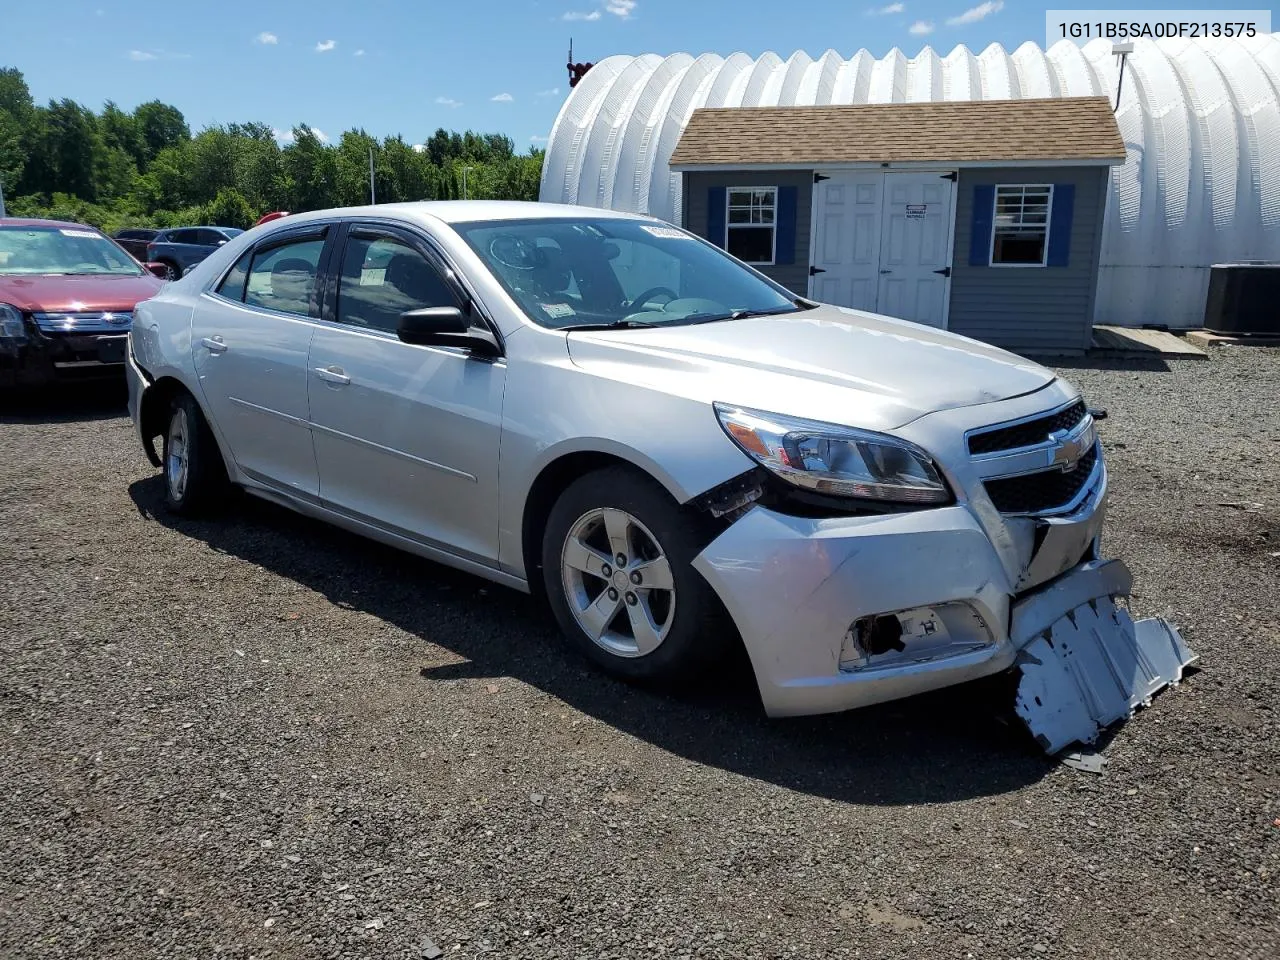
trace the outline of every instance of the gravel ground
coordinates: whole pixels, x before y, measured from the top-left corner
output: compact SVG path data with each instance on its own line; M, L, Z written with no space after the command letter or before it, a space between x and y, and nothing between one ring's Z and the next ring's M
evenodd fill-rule
M79 396L0 416L0 956L10 957L149 958L575 957L1280 957L1280 352L1220 347L1209 361L1065 369L1111 417L1101 425L1114 476L1107 552L1127 558L1137 578L1136 612L1170 615L1202 658L1202 669L1116 733L1103 777L1052 765L1036 752L1009 709L1006 690L990 682L837 717L766 722L741 676L699 700L662 698L600 678L554 642L553 629L527 598L248 500L218 523L175 521L160 508L160 483L135 443L118 394Z

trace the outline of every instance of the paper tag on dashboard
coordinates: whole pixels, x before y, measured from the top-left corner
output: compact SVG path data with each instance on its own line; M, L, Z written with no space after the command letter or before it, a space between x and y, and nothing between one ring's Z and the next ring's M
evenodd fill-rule
M571 306L567 304L546 304L538 303L539 307L550 317L555 319L574 316L575 312Z

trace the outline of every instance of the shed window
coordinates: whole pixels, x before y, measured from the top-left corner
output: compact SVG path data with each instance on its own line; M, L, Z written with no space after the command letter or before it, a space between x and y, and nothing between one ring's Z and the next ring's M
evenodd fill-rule
M727 193L727 224L726 251L746 263L767 265L775 263L777 187L751 187L747 188L728 188Z
M995 189L994 225L990 261L992 265L1015 266L1045 266L1047 257L1049 225L1053 194L1052 185L997 185Z

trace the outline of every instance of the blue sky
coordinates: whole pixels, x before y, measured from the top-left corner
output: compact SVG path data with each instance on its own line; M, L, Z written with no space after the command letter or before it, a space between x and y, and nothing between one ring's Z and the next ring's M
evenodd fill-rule
M98 108L108 98L126 109L156 97L181 108L194 130L215 122L262 121L284 131L302 121L331 136L357 125L378 136L397 134L418 143L438 127L507 133L522 150L547 135L568 89L565 65L570 35L579 61L594 61L614 53L749 52L806 50L815 56L831 46L847 57L863 46L879 57L896 46L912 56L927 44L945 52L961 42L977 50L995 41L1011 48L1026 40L1044 42L1044 6L997 0L876 0L864 3L832 0L460 0L222 0L200 3L149 4L138 0L9 0L0 19L0 65L22 69L37 101L67 97Z

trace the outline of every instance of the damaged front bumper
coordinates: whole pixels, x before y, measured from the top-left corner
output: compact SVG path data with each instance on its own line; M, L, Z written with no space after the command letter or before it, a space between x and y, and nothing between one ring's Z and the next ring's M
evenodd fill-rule
M1165 621L1132 622L1115 601L1129 593L1130 577L1122 562L1089 560L1074 566L1049 558L1063 573L1031 592L1019 592L1025 578L1013 577L974 512L960 504L940 509L886 515L827 518L796 517L757 505L739 518L695 559L694 566L718 593L738 628L751 660L766 712L772 717L835 712L893 700L998 673L1017 665L1024 671L1016 709L1041 744L1052 754L1075 741L1093 742L1101 728L1121 718L1159 689L1180 679L1182 668L1195 658ZM1099 503L1069 525L1045 531L1078 559L1096 541L1104 515Z

